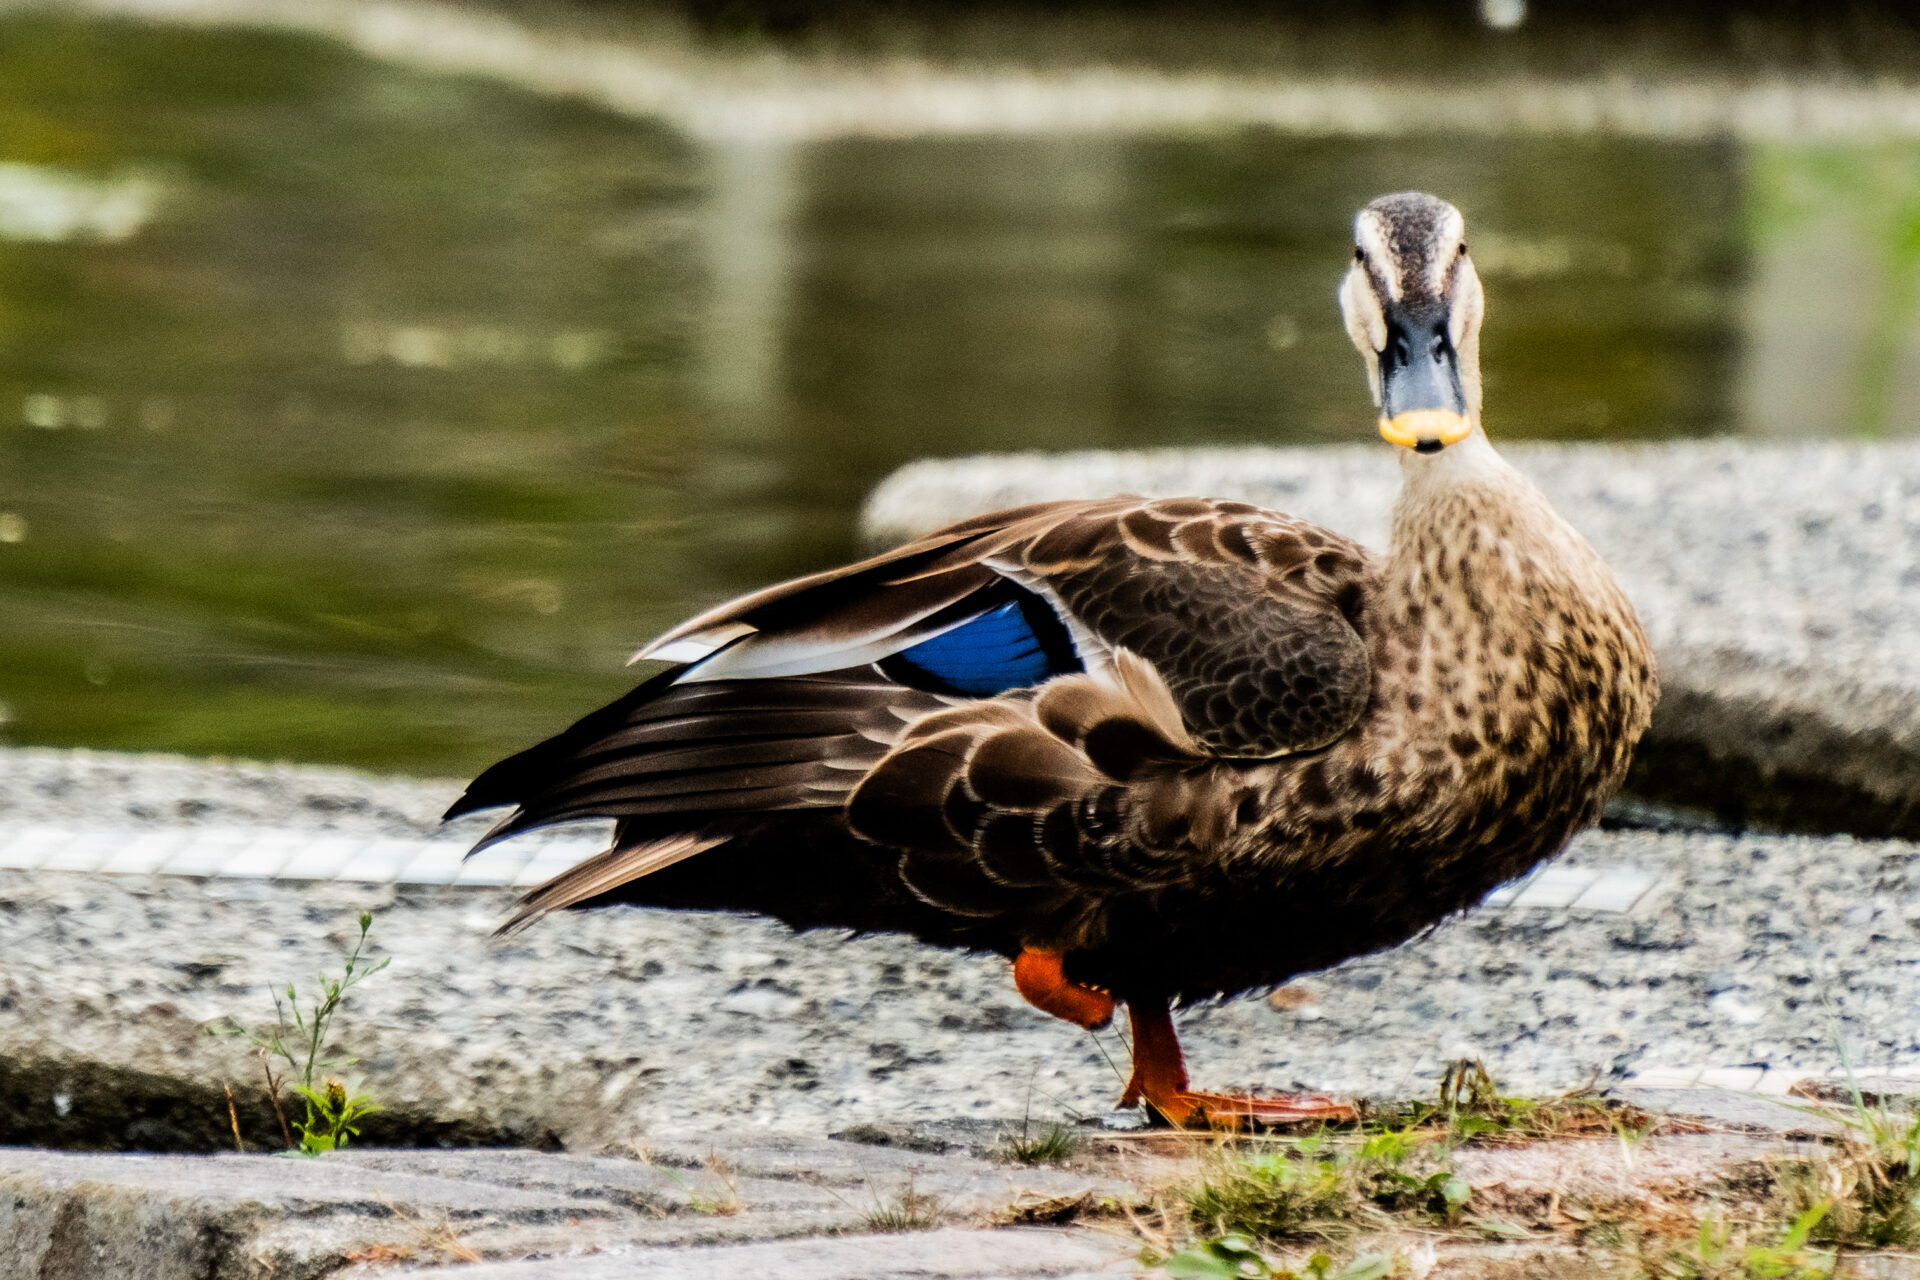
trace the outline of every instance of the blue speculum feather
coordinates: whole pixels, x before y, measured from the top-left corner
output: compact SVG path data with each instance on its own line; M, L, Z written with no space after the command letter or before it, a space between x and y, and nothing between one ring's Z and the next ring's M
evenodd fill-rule
M973 696L988 696L1036 684L1054 675L1081 669L1069 645L1061 652L1064 635L1043 640L1040 632L1049 623L1057 630L1060 623L1050 616L1040 619L1040 629L1021 601L1011 601L988 611L952 629L900 652L893 661L905 664L950 691Z

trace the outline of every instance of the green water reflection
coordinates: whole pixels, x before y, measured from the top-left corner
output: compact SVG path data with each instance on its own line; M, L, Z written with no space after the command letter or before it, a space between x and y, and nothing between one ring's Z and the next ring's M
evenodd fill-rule
M1754 212L1748 160L1730 144L1472 138L1333 142L1249 131L1183 140L937 140L699 149L662 130L475 82L410 75L301 38L14 19L0 22L0 686L6 740L332 761L450 774L476 767L629 686L624 655L695 606L850 554L857 500L887 470L915 456L1001 449L1367 438L1370 413L1332 302L1353 207L1383 190L1423 185L1465 206L1490 296L1489 425L1506 438L1694 435L1744 428L1753 267L1777 222Z

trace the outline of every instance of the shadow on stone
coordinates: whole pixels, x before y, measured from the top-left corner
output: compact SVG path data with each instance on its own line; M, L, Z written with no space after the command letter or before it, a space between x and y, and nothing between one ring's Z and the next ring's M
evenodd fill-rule
M1911 788L1885 776L1920 777L1920 756L1892 734L1855 731L1803 717L1775 726L1773 741L1756 742L1750 728L1742 747L1728 747L1741 726L1719 724L1712 733L1698 730L1700 720L1731 718L1692 690L1671 691L1656 712L1654 723L1638 748L1623 792L1629 797L1710 813L1716 826L1735 832L1754 830L1816 835L1847 834L1863 839L1920 839L1920 815ZM1790 738L1794 750L1781 750L1781 741Z
M25 1145L72 1151L208 1153L234 1150L234 1119L249 1150L278 1151L285 1146L278 1120L262 1086L234 1084L231 1115L222 1081L199 1082L97 1062L0 1056L0 1145ZM488 1126L467 1118L447 1119L405 1104L395 1104L363 1121L357 1146L399 1148L525 1147L557 1151L562 1145L554 1131L531 1122ZM298 1105L289 1094L282 1106Z

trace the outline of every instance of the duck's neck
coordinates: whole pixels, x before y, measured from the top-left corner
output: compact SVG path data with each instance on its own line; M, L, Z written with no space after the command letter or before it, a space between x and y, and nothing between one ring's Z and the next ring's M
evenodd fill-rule
M1519 597L1594 574L1612 583L1604 563L1521 472L1512 469L1476 427L1472 435L1431 456L1404 452L1405 479L1394 507L1388 576L1393 605L1411 612L1429 633L1457 637L1504 616L1517 626L1528 626Z
M1578 676L1567 664L1569 629L1592 636L1622 626L1617 615L1626 605L1605 565L1528 480L1508 465L1478 431L1435 456L1406 455L1405 480L1393 514L1393 535L1384 582L1377 668L1392 672L1404 705L1392 737L1401 741L1501 744L1519 729L1514 721L1554 702Z
M1631 608L1605 564L1530 482L1506 464L1478 432L1432 456L1408 455L1405 481L1393 512L1393 535L1367 615L1376 682L1366 727L1348 740L1354 765L1381 782L1402 834L1396 847L1409 856L1384 861L1387 871L1428 901L1461 906L1557 849L1571 833L1589 825L1624 776L1628 754L1647 722L1654 693L1650 657Z
M1397 546L1408 531L1402 520L1426 506L1464 490L1475 490L1491 487L1504 490L1516 481L1525 486L1525 479L1501 457L1477 423L1469 436L1435 454L1423 455L1411 450L1399 450L1404 482L1394 508L1394 538Z

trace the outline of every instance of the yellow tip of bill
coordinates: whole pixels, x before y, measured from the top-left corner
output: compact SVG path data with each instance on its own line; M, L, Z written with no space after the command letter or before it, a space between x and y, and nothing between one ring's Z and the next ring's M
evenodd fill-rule
M1408 411L1380 420L1379 429L1382 438L1392 444L1423 451L1430 451L1456 442L1466 437L1472 428L1467 416L1446 410L1422 409Z

